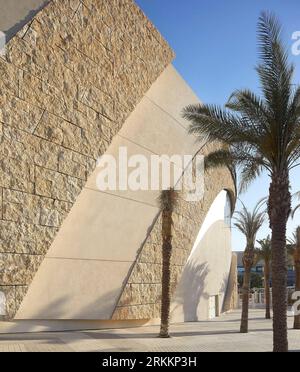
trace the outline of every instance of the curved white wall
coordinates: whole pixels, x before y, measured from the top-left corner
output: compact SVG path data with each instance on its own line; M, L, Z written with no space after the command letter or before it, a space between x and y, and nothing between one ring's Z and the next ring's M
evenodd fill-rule
M211 302L215 301L215 296L218 296L219 307L219 311L222 311L229 276L231 261L231 232L230 225L231 207L230 198L227 191L223 190L216 198L210 208L205 220L200 229L192 250L185 267L179 284L176 291L172 305L172 321L189 321L206 320L210 318Z

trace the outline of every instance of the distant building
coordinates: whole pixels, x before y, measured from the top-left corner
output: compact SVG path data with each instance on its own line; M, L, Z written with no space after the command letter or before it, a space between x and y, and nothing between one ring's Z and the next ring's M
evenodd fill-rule
M288 273L287 282L289 287L291 287L295 286L295 271L292 259L288 259ZM245 253L241 251L237 251L233 253L235 253L237 257L237 268L238 276L243 274L245 270L244 271L243 260L243 253ZM264 277L264 261L260 259L252 269L251 271L254 273L259 274Z

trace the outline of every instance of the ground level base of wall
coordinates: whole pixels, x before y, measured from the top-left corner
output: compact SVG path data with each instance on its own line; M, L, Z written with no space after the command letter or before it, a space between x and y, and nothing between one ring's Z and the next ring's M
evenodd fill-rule
M43 332L53 332L70 331L111 329L130 328L146 326L159 325L160 323L160 319L146 319L142 320L126 320L122 321L104 320L19 320L8 322L0 322L0 334L34 333ZM173 324L179 324L179 322L170 322Z

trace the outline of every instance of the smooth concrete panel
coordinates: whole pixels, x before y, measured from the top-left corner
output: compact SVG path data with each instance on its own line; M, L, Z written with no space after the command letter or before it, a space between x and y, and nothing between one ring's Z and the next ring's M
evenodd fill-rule
M199 103L199 99L174 67L173 65L169 65L152 86L146 95L150 100L180 123L184 128L188 128L189 122L182 118L182 109L188 105Z
M206 221L210 221L209 226L204 222L200 230L193 249L185 267L174 297L171 308L172 322L185 321L197 321L209 319L209 307L210 297L218 296L219 300L219 310L222 310L228 283L231 261L231 230L226 220L226 206L229 201L225 191L222 191L212 205L206 217ZM220 214L215 214L216 207L225 213L220 220Z
M47 257L43 262L17 314L15 319L110 319L118 298L121 292L121 287L130 267L130 263L126 262L107 262L95 260L65 259L52 259Z
M68 217L64 222L54 242L50 248L47 257L59 257L68 258L125 261L133 262L136 258L137 252L143 243L147 235L147 231L155 219L158 213L158 208L141 203L110 195L92 190L84 189L71 211ZM44 279L51 282L51 278Z
M201 146L197 143L195 137L188 134L187 130L182 126L171 116L172 112L172 109L170 114L152 102L146 97L144 97L136 109L125 123L118 134L148 149L157 154L166 154L167 156L180 155L190 155L194 156ZM180 92L183 88L183 84L181 81L175 89ZM164 99L164 97L158 94L156 98L160 101ZM181 168L183 165L182 161L175 161ZM194 97L189 97L188 99L192 100Z
M103 159L107 156L112 156L113 162L115 159L116 165L116 189L114 190L110 188L103 190L107 193L121 197L131 199L157 207L158 203L157 201L159 194L158 190L162 190L162 178L160 173L159 176L159 187L156 191L151 189L151 157L156 155L155 153L122 137L117 135L110 146L102 159ZM174 186L182 176L183 168L178 165L174 162L169 161L167 157L163 156L162 158L166 160L165 173L169 175L170 179L170 186ZM100 192L98 183L101 172L109 169L110 168L105 164L96 168L88 180L85 187ZM139 169L146 177L146 190L137 189L135 191L134 186L130 181L131 177L134 179L138 178L133 173ZM123 172L127 167L127 183L130 186L125 190L120 190L120 171ZM142 161L145 167L138 163L133 166L130 164L130 160L135 156L138 161ZM120 152L126 151L126 156L123 156ZM137 179L137 186L138 188L141 182ZM125 161L125 165L119 161Z

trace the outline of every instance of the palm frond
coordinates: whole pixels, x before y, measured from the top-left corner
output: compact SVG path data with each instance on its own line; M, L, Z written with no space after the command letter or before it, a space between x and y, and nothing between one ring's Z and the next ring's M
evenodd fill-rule
M265 136L268 132L268 125L269 117L268 108L262 99L249 90L235 90L230 97L226 105L227 108L231 110L239 113L243 116L245 120L249 120L253 128L259 136Z
M205 139L209 142L217 142L226 145L227 152L219 152L208 157L206 163L209 167L226 166L237 168L241 167L241 179L240 192L244 191L249 184L260 175L263 170L267 170L269 175L286 171L300 165L300 87L293 88L293 76L294 66L289 62L288 51L281 39L281 27L278 20L273 14L264 12L260 17L258 23L258 41L260 62L256 69L260 80L262 93L260 97L247 89L234 91L230 97L225 108L214 105L205 105L201 104L187 106L183 111L183 117L190 122L189 131L201 140Z
M300 191L297 192L292 195L293 198L300 200Z
M264 260L266 262L270 262L272 258L272 251L271 244L271 240L270 236L267 236L267 238L256 241L259 243L260 247L260 248L257 249L257 253L260 259Z
M251 213L241 201L242 206L241 210L235 213L235 222L234 224L237 229L245 235L248 245L252 246L254 250L254 245L257 233L263 224L265 220L266 216L266 211L260 211L262 204L262 200L260 200L254 208Z
M205 169L208 170L213 168L217 168L230 165L235 165L235 160L232 153L228 150L224 149L219 149L208 154L205 158Z
M179 195L178 191L177 191L172 188L166 190L162 190L159 196L158 200L161 211L167 211L172 212L178 203Z
M295 214L298 210L300 208L300 204L296 204L296 205L292 210L291 215L292 219L294 218ZM292 199L296 200L300 200L300 191L297 192L292 195Z
M299 204L295 207L294 208L291 213L292 220L294 218L296 213L298 210L299 208L300 210L300 204Z
M288 52L281 40L282 28L277 18L271 13L267 12L263 12L259 18L258 25L258 38L259 52L261 63L257 68L265 98L268 103L271 110L275 113L281 115L280 119L286 119L287 110L292 91L291 90L292 84L291 86L294 68L288 61Z
M241 172L240 177L241 178L239 186L239 192L241 193L245 192L253 181L258 177L259 177L262 171L262 166L260 162L257 162L253 161L246 164L244 164L244 166Z
M208 105L196 104L185 107L183 111L183 118L184 118L191 122L189 129L189 134L195 134L212 142L217 140L223 143L231 144L235 143L248 142L256 146L256 141L257 139L256 134L246 121L241 119L238 115L235 115L215 105Z

